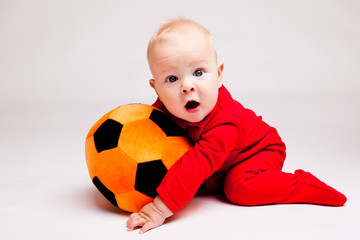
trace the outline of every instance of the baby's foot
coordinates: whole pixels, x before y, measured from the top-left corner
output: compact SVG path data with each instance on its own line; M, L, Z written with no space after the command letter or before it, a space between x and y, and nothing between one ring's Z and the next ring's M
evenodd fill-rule
M347 200L346 196L328 185L321 181L310 173L302 170L298 170L294 172L304 184L303 189L303 197L306 202L311 203L323 205L336 206L343 206Z

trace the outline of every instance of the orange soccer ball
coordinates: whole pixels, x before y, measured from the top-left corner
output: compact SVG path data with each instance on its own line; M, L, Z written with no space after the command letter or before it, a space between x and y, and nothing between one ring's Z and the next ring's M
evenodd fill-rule
M86 161L90 176L94 184L97 188L110 202L124 211L133 212L137 212L146 204L152 201L157 194L156 189L161 182L167 171L188 149L190 145L182 130L173 123L168 115L151 106L143 104L129 104L114 109L106 114L96 122L89 132L86 138L85 149Z

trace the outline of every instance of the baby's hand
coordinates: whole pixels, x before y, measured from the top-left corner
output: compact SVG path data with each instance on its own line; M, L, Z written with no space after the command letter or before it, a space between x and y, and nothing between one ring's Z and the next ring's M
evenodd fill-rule
M167 207L160 197L156 197L153 202L150 203L144 206L139 212L140 213L134 213L130 215L128 220L127 221L128 232L129 231L135 230L133 229L137 227L142 227L139 232L141 234L146 232L151 229L155 228L163 224L166 218L171 216L173 214L172 213Z

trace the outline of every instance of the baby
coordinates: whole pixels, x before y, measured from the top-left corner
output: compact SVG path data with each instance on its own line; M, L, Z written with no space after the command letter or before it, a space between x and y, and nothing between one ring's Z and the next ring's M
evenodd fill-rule
M170 22L162 27L150 40L147 53L149 66L153 76L150 82L151 87L157 92L158 98L154 106L168 113L176 124L186 130L189 138L194 144L170 169L157 189L158 195L153 202L146 205L137 213L131 214L127 222L128 232L137 227L141 227L140 234L164 224L165 219L176 213L190 201L203 183L211 193L221 188L230 202L237 204L250 206L267 204L288 203L306 203L335 206L343 206L347 200L345 196L336 190L322 182L311 174L302 170L298 170L293 173L282 172L282 167L286 156L285 147L275 128L271 127L252 111L243 107L240 103L234 100L222 83L224 64L217 61L217 56L212 37L206 29L195 22L181 19Z

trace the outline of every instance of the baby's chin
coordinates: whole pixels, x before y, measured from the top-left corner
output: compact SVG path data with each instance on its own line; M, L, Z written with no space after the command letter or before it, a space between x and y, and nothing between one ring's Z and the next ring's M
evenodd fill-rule
M189 113L183 118L182 119L184 120L191 123L197 123L202 121L203 120L204 120L207 115L208 114L202 114L198 113L198 114L193 113Z
M199 103L194 101L191 103L189 103L184 106L181 110L179 108L173 109L168 109L168 110L171 114L177 118L187 122L194 123L201 122L209 113L204 111L204 109L200 106L203 106Z

